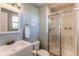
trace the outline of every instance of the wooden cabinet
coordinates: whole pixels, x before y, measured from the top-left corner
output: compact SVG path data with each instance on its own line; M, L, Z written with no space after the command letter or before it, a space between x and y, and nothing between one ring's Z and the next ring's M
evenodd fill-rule
M75 56L73 55L77 55L77 27L76 29L77 25L77 19L76 14L77 16L77 11L68 11L70 12L63 13L62 16L62 24L61 28L62 26L61 31L61 54L63 55L67 55L67 56L71 55Z
M8 18L7 13L1 12L0 15L0 32L7 32L8 30Z

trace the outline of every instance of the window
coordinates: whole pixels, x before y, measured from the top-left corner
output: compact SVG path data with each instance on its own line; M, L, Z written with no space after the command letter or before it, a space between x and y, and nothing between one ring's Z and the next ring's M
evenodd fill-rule
M12 29L18 29L19 27L19 21L18 16L12 16Z

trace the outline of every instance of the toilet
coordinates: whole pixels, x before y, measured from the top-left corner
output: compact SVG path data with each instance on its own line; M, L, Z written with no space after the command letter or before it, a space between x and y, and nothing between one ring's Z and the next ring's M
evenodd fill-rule
M36 41L32 43L33 45L33 55L36 56L49 56L49 52L48 51L43 49L39 49L40 43L40 41Z

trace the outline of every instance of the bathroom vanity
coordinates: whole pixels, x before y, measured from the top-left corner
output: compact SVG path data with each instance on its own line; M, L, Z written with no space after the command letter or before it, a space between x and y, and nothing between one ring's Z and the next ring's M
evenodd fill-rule
M0 56L32 56L33 54L32 49L33 51L33 47L31 43L21 40L20 41L13 43L15 44L1 46L0 49Z

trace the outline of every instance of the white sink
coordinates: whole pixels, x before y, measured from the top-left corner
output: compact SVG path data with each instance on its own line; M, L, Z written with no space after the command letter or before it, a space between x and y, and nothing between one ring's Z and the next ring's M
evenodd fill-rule
M0 48L0 56L4 56L15 55L15 56L18 55L16 56L24 55L24 53L23 55L24 51L26 56L27 55L32 55L32 51L33 47L32 47L31 43L21 40L22 41L19 41L11 45L5 45L1 47ZM28 53L28 51L29 51L29 52ZM20 52L21 52L21 53L20 54ZM29 53L30 53L31 54L29 54ZM23 52L23 53L22 53L22 52Z

